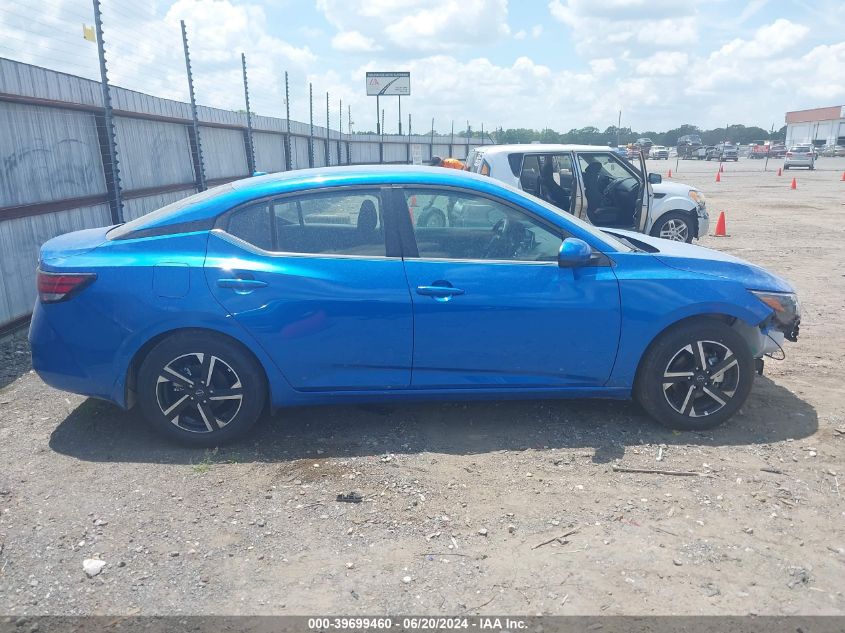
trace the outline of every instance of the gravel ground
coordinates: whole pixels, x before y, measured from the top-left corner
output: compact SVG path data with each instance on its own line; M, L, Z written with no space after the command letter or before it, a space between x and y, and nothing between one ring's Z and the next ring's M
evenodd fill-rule
M742 411L725 427L705 433L676 433L660 428L629 403L553 401L290 409L262 424L245 442L217 450L199 451L176 447L151 434L137 414L48 388L31 370L23 333L0 344L0 614L205 614L304 613L725 614L845 614L845 509L840 488L845 488L845 377L838 357L845 344L843 255L844 159L821 159L815 172L762 173L762 163L747 160L727 165L721 183L714 183L716 164L671 160L651 167L706 190L711 214L726 210L730 238L701 241L782 273L797 285L805 310L800 342L788 346L785 362L769 362ZM699 477L615 472L619 466L697 472ZM353 490L363 495L362 503L338 503L335 495Z

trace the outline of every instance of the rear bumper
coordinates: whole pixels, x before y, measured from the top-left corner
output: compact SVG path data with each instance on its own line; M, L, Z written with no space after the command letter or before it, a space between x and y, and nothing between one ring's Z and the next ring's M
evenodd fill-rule
M37 301L33 313L28 337L31 349L33 369L44 382L57 389L115 402L110 393L112 385L111 381L92 375L78 361L78 357L71 344L62 339L50 322L49 316L41 303ZM119 401L115 403L123 407Z

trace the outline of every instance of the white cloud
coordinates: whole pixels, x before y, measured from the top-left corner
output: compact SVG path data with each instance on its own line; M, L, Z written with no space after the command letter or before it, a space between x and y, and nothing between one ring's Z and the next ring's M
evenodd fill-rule
M538 24L533 26L531 30L531 34L534 39L538 38L542 35L543 31L543 26L542 24Z
M323 13L328 21L340 31L355 31L373 40L385 48L400 51L428 53L460 49L482 42L492 42L511 33L507 20L507 0L463 0L459 2L432 3L427 0L317 0L317 6Z
M523 29L522 29L513 34L514 39L519 40L524 40L527 36L527 32Z
M570 28L578 51L589 56L612 53L635 53L645 47L651 47L688 49L698 42L698 23L696 17L696 1L658 0L550 0L548 7L551 15L557 20Z
M617 68L616 64L613 58L597 58L599 59L594 59L589 62L593 74L598 75L603 75L615 72Z
M336 34L331 41L332 47L337 50L343 52L363 53L381 50L381 46L377 45L373 39L365 36L357 31L343 31Z
M640 75L651 76L657 75L666 76L671 76L678 75L688 67L689 57L687 53L679 52L657 52L649 57L637 62L635 68L636 73Z

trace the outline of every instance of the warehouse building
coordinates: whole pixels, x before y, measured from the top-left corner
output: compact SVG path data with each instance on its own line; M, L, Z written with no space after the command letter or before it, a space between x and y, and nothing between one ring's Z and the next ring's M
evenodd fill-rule
M798 144L812 144L818 147L822 147L826 145L845 145L845 105L787 112L785 119L787 127L786 132L786 147Z

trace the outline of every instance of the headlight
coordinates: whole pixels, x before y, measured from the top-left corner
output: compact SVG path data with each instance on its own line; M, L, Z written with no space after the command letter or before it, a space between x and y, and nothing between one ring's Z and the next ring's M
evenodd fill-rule
M700 208L704 207L706 203L704 194L700 191L696 190L690 190L688 193L688 197L695 202Z
M800 318L800 306L796 293L788 293L757 291L751 291L751 293L768 306L774 310L774 317L777 322L782 325L791 326Z

